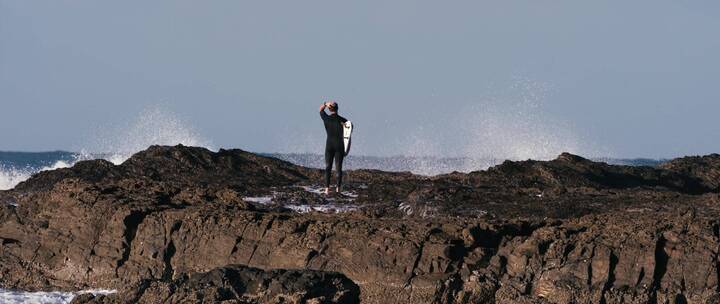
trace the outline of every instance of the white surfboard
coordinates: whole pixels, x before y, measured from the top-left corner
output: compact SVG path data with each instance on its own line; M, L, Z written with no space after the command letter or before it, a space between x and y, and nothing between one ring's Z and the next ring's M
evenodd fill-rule
M343 125L343 130L344 150L344 154L346 157L349 153L351 145L351 139L353 127L351 121L346 121Z

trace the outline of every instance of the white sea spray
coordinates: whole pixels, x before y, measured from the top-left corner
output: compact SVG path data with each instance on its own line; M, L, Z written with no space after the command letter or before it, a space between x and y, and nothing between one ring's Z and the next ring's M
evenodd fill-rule
M31 292L16 290L4 289L0 289L0 303L11 304L31 303L34 304L63 304L70 303L77 295L91 293L97 295L108 295L118 292L115 290L110 290L98 289L86 290L75 292L58 291L42 292Z

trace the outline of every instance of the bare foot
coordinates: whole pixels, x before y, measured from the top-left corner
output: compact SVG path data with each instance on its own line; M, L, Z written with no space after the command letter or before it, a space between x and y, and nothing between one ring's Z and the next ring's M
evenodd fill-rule
M324 195L329 195L330 189L329 187L326 187L324 193L326 194Z
M341 193L341 187L337 187L336 190L337 192L335 193Z

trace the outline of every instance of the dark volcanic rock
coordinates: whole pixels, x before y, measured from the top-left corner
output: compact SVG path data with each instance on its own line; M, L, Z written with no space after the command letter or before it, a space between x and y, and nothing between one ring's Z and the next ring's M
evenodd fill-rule
M712 154L707 156L699 156L679 158L660 165L661 168L676 172L680 174L698 179L706 189L710 189L715 192L720 192L720 155L716 154Z
M81 161L71 168L40 172L17 186L14 190L26 192L48 190L57 183L63 180L72 178L94 183L105 182L111 183L120 179L133 178L140 178L177 185L199 186L250 187L266 187L290 184L307 178L306 174L311 171L277 159L264 157L240 150L224 150L214 153L202 148L152 146L146 150L138 153L117 167L105 160Z
M206 272L184 275L177 279L171 281L155 280L144 281L138 284L131 289L117 294L106 296L98 296L88 295L74 299L73 304L90 303L172 303L187 302L210 303L298 303L341 303L346 304L359 303L359 287L340 273L330 273L308 270L276 270L268 271L237 265L231 265Z
M518 188L530 188L560 190L589 188L598 190L605 189L660 188L691 194L698 194L712 191L713 189L705 186L694 175L686 175L673 171L641 166L620 166L594 162L572 154L564 153L556 159L546 162L542 161L506 162L498 166L491 168L486 172L477 172L476 175L482 176L483 180L500 181Z
M565 153L553 161L508 162L485 171L427 177L410 174L363 170L348 172L347 192L326 197L317 193L322 172L237 150L224 150L214 153L202 148L180 147L151 147L118 166L102 161L81 162L72 168L40 173L10 191L0 191L0 201L18 205L0 204L0 283L7 288L36 289L111 288L129 290L118 296L76 299L101 303L130 299L167 300L171 303L187 297L211 302L227 296L239 302L280 294L290 297L324 297L353 294L352 285L358 285L362 303L718 303L719 278L720 206L717 178L720 166L717 155L674 160L659 168L612 166ZM322 210L301 215L291 210ZM280 290L260 282L278 282ZM263 271L228 265L246 265Z

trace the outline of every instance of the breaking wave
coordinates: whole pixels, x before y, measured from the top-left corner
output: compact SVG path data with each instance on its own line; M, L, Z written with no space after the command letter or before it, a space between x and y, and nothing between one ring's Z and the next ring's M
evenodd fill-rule
M486 169L507 160L550 160L565 152L581 155L592 158L612 156L611 152L598 146L579 133L576 127L547 113L545 107L550 90L548 85L521 78L511 88L495 97L488 97L469 106L461 108L443 123L441 128L429 128L422 126L401 145L407 148L399 153L413 160L415 167L410 170L415 173L431 175L453 171L467 172ZM457 158L451 164L438 162L437 158ZM432 125L439 125L436 121Z
M78 161L96 159L104 159L116 164L120 164L136 153L143 150L152 145L175 145L180 144L188 146L199 146L214 150L211 142L205 139L187 123L171 112L159 107L144 109L134 120L119 126L103 126L80 152L65 160L58 160L48 165L27 164L22 166L4 164L0 162L0 190L6 190L11 189L34 174L43 171L69 167L73 165Z
M377 168L389 171L410 171L417 174L434 175L455 171L466 172L486 169L505 160L550 160L564 152L568 152L591 158L613 157L607 149L601 149L581 135L576 127L549 114L545 107L551 91L547 84L521 79L507 89L477 101L465 107L452 108L453 114L434 113L424 121L417 121L415 129L399 131L398 138L382 148L386 156L354 156L359 154L372 155L375 151L363 146L363 138L381 138L380 134L370 134L358 138L353 154L348 160L347 169L368 168ZM102 158L119 165L135 153L153 145L172 145L201 146L214 150L212 143L201 136L191 125L174 114L160 107L151 107L143 111L132 120L118 126L103 126L72 160L57 162L51 165L28 167L0 167L0 189L10 189L36 172L71 166L77 161ZM323 134L313 131L286 137L279 147L285 146L282 157L301 165L323 167L323 159L311 155L309 144L315 149L322 143Z
M54 164L37 168L33 167L16 168L0 164L0 190L6 190L11 189L21 182L26 180L36 173L43 171L52 170L70 167L75 162L73 161L58 160Z
M62 292L58 291L52 292L29 292L4 289L0 289L0 303L15 304L25 303L46 304L53 304L70 303L77 295L90 293L96 295L108 295L118 292L114 290L88 290L76 292Z
M486 89L482 96L469 100L447 99L430 105L422 104L406 113L400 112L390 121L355 121L358 126L376 124L382 127L372 128L374 134L366 134L370 128L356 128L352 154L347 160L347 168L370 168L388 171L409 171L417 174L434 175L455 171L466 172L486 169L507 160L550 160L565 152L581 155L589 158L614 157L614 153L593 141L591 136L573 124L554 115L551 107L553 100L554 88L550 84L516 76L510 85ZM311 155L323 153L324 133L317 122L313 121L318 127L307 129L301 125L287 131L289 135L279 142L277 152L283 157L311 167L325 167L322 158Z
M99 157L107 160L117 165L123 162L135 153L143 150L152 145L171 145L200 146L213 150L212 143L204 138L188 123L169 111L158 107L152 107L142 111L136 119L127 124L102 130L98 134L97 138L91 142L89 146L82 149L80 155L80 159L94 159Z

